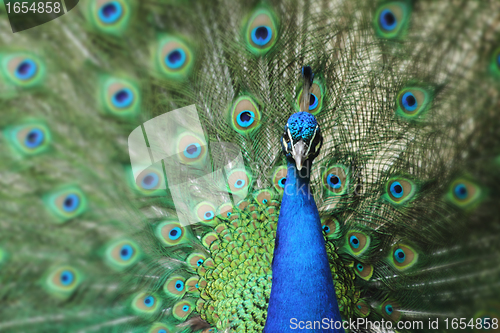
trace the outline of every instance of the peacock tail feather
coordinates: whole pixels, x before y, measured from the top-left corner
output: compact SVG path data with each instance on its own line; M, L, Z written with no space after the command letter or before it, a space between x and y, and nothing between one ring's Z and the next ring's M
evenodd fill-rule
M344 332L344 328L320 326L301 313L360 323L349 331L498 331L500 264L500 115L500 47L499 2L459 1L267 0L263 1L131 0L94 0L79 4L67 14L38 27L12 34L6 12L0 11L0 194L2 205L0 212L0 332L263 332ZM306 142L307 158L302 169L296 166L296 137ZM307 173L305 192L299 194L301 172ZM384 320L392 326L379 328L367 324ZM303 194L307 201L289 199Z

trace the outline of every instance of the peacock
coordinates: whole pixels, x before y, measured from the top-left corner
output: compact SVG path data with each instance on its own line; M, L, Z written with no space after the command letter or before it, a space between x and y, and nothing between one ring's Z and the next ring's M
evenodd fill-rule
M179 332L330 332L499 331L500 300L500 3L496 1L352 0L211 0L87 0L46 24L12 34L6 12L0 12L0 199L0 332L126 332L170 333Z

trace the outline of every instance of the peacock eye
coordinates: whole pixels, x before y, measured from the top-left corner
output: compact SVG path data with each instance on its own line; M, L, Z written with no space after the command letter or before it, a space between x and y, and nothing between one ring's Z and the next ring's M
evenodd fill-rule
M205 260L206 260L206 256L200 253L192 253L191 256L190 254L186 260L186 261L193 270L195 271L199 268L198 267L202 266Z
M123 8L121 4L119 2L115 1L110 1L112 2L108 2L101 6L98 12L99 19L100 19L102 23L107 24L112 24L117 22L121 17L123 12Z
M321 80L320 79L315 81L312 85L310 89L309 105L308 109L311 114L315 115L319 113L321 111L322 107L323 90L323 85ZM300 90L297 100L297 104L300 108L302 97L303 90Z
M123 245L120 251L120 258L125 261L127 261L133 256L134 252L133 248L130 245L126 244L124 245Z
M399 178L394 178L390 179L387 183L386 193L384 197L391 203L395 205L401 205L406 202L414 198L416 191L416 186L413 182L408 179L397 177Z
M241 170L237 169L230 172L227 177L228 185L229 189L231 193L237 193L246 190L249 186L251 181L251 177L250 173L245 170Z
M408 120L414 119L418 117L428 110L431 104L432 98L432 92L431 90L418 87L410 87L402 89L398 94L397 97L397 107L396 114Z
M5 75L5 78L12 84L22 87L31 87L40 83L44 76L45 70L44 64L34 56L22 54L13 54L2 59L1 70Z
M362 316L360 317L365 317L369 315L370 313L370 307L362 300L360 300L356 305L357 313Z
M7 128L5 131L6 137L9 143L19 152L25 155L33 155L41 153L47 149L50 143L50 133L47 127L40 123L28 123L30 124L18 125Z
M186 43L179 38L173 36L165 35L159 40L158 45L156 62L159 70L166 78L171 79L183 80L188 76L191 71L194 62L193 53Z
M59 217L64 221L75 217L79 215L85 211L86 207L86 200L82 192L78 188L74 187L70 187L70 188L53 193L46 196L45 199L51 212Z
M285 166L280 166L275 169L275 170L273 174L273 184L275 189L281 193L283 190L285 186L286 182L287 171L287 167Z
M365 252L369 247L370 243L370 237L364 233L360 231L351 231L347 234L347 238L348 248L351 254L355 255L353 256L358 256Z
M175 318L179 320L183 320L188 317L191 312L193 308L193 304L191 304L191 302L187 300L182 300L180 301L174 305L172 313Z
M197 261L197 266L201 266L202 265L204 261L201 259Z
M389 304L385 306L385 310L388 315L392 315L393 311L393 309L392 305Z
M55 296L60 297L67 297L77 288L80 283L82 279L81 274L77 270L72 267L68 266L63 266L49 271L47 277L44 281L43 285L46 290Z
M74 275L71 271L67 270L66 270L62 272L60 276L60 281L63 286L67 286L71 284L74 280Z
M384 9L380 14L379 19L382 29L389 31L391 31L395 29L397 25L397 19L393 12L389 9Z
M248 47L254 54L262 54L268 51L275 43L277 39L277 23L272 12L266 9L259 9L254 11L253 15L250 18L246 26L246 30L245 35Z
M210 223L214 221L215 213L216 210L214 205L211 203L207 201L198 204L195 209L197 216L198 220L202 222Z
M408 26L411 10L410 6L403 2L399 2L395 1L381 5L377 10L375 15L374 22L376 32L379 37L390 39L401 37L401 36L405 31Z
M125 108L131 105L134 99L134 95L131 89L127 88L123 88L114 93L112 97L112 104L118 108Z
M321 219L322 225L322 227L325 232L328 239L337 239L340 235L340 225L338 221L334 218L330 217L328 217L324 219Z
M169 67L171 69L177 69L183 66L186 61L186 55L185 51L181 48L176 48L168 53L165 57L164 62L165 60L165 65Z
M15 71L15 76L20 80L26 81L24 80L29 80L35 76L37 71L37 65L33 60L29 59L24 59L26 60L21 61L17 67Z
M243 96L236 99L230 111L230 116L232 127L238 132L242 134L247 134L258 128L260 124L261 116L258 105L254 100L247 96Z
M132 304L132 309L139 315L148 315L153 313L157 311L161 304L160 300L157 296L147 293L140 293L133 299Z
M133 241L129 240L121 240L112 243L111 245L107 247L105 255L105 260L108 265L117 270L121 270L125 268L129 267L136 263L139 258L139 248Z
M348 178L346 169L340 165L334 165L327 169L324 174L322 179L324 186L331 194L336 195L341 195L347 192L347 188Z
M361 272L362 272L364 268L362 264L360 263L357 264L357 269Z
M253 29L251 33L251 39L254 44L258 46L262 46L268 43L271 39L273 34L271 28L267 26L261 25L263 26L258 26Z
M393 266L393 267L400 271L406 270L416 264L418 260L418 253L414 249L407 245L397 244L392 249L392 253L390 259L389 257L389 261Z
M171 246L176 245L185 241L186 241L186 237L184 228L180 225L178 221L166 221L159 224L155 229L155 234L158 240L163 243L163 245L167 246Z
M482 195L481 187L468 180L464 179L458 179L453 182L449 191L448 196L449 200L457 207L464 208L479 202L481 201Z
M249 110L244 110L237 115L237 121L238 125L245 128L250 126L254 121L255 116L254 112L253 112Z

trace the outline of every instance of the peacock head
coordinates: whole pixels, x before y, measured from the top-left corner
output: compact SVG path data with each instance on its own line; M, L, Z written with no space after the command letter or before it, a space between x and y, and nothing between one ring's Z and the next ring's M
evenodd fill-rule
M311 162L318 156L323 140L319 126L315 117L311 114L307 112L297 112L290 116L285 126L283 135L281 139L282 148L285 155L289 161L293 160L295 163L298 170L300 171L307 160Z

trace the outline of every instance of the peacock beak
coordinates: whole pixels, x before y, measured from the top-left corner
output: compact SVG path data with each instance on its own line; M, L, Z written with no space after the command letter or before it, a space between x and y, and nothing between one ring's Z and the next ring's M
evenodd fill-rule
M304 162L307 158L306 153L307 155L308 147L306 144L303 140L299 140L293 147L294 148L292 154L296 164L296 166L299 171L301 170Z

